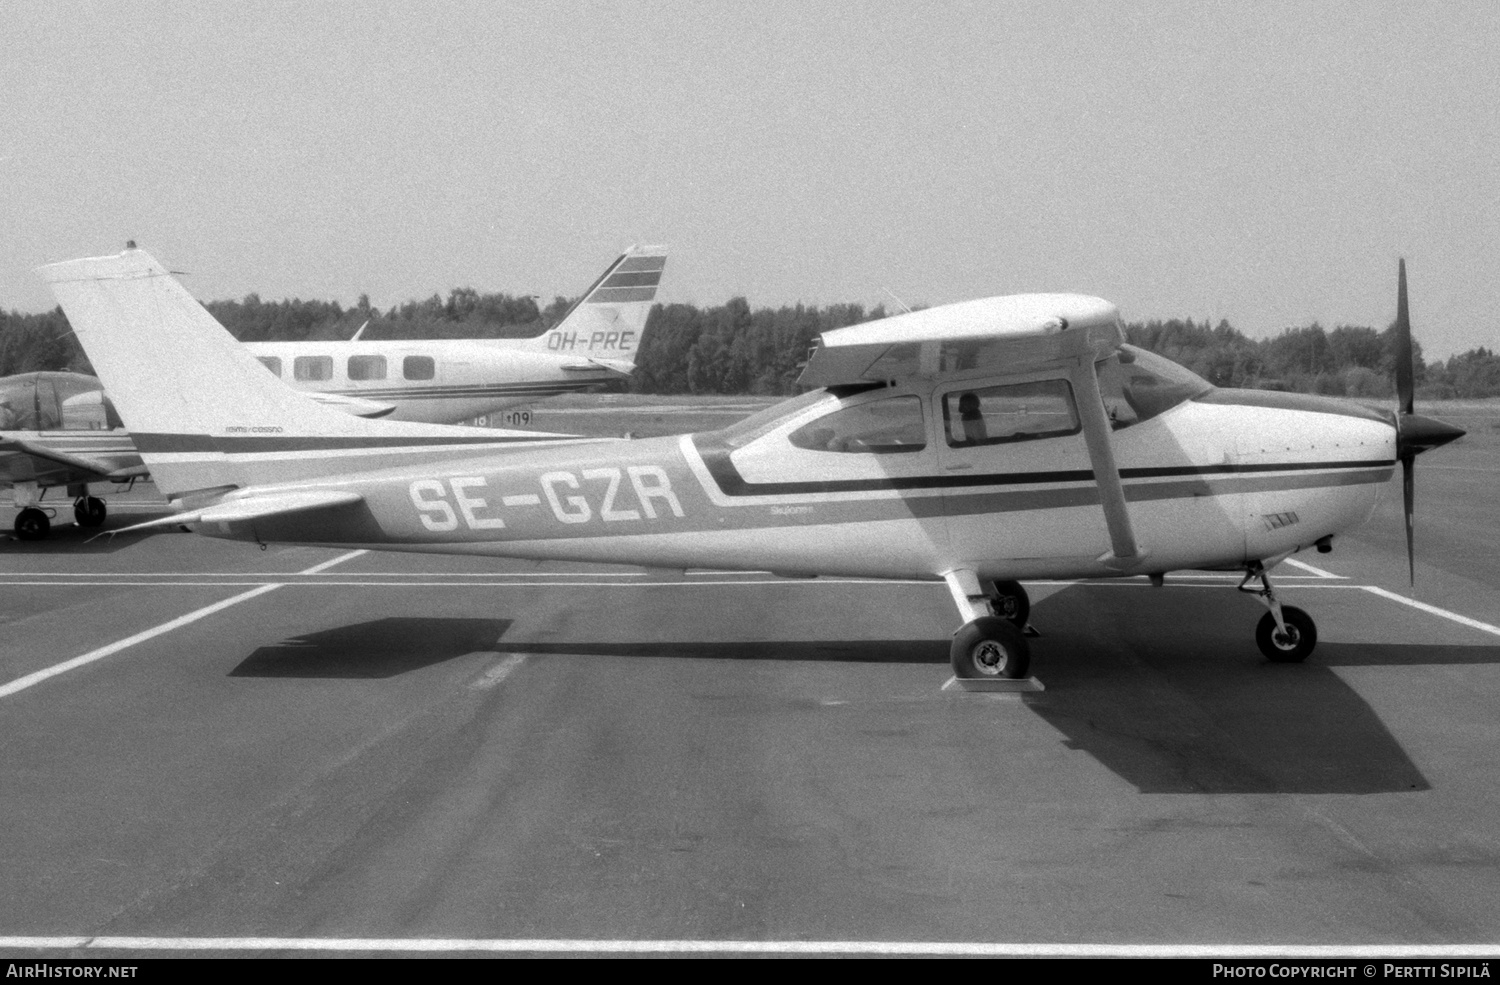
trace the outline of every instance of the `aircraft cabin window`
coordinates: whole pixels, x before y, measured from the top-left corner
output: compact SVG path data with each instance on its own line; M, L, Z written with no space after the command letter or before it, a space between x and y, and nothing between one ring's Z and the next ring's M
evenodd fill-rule
M403 377L408 380L430 380L435 378L435 363L433 358L429 356L408 356L403 359Z
M1186 368L1164 357L1126 344L1115 354L1097 364L1101 395L1113 427L1117 430L1150 419L1183 402L1200 396L1214 389L1213 385Z
M953 391L944 394L942 408L947 442L950 447L970 447L1064 436L1079 433L1080 426L1069 385L1064 379L1033 382Z
M349 380L353 381L376 380L384 380L387 376L387 359L382 355L357 355L348 357L347 366L347 375Z
M294 378L299 381L324 381L332 379L332 358L328 356L300 356L295 358L293 364Z
M916 452L926 448L926 439L920 399L912 394L882 399L843 408L812 421L790 434L787 439L796 447L812 450L851 453L882 454Z
M278 357L258 357L260 362L277 377L282 376L282 360Z

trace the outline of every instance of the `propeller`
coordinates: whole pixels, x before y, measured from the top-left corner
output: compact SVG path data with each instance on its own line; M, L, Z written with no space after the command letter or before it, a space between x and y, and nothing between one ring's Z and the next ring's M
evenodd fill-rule
M1403 502L1410 583L1415 585L1414 536L1414 463L1416 455L1464 436L1465 430L1414 413L1414 363L1408 305L1404 257L1398 263L1398 303L1395 327L1396 339L1396 377L1398 408L1391 414L1397 437L1397 456L1401 461L1403 473Z

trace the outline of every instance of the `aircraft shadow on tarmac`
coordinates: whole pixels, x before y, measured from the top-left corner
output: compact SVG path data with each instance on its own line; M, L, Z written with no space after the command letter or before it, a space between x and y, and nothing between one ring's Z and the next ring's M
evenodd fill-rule
M816 661L875 663L923 663L946 664L950 658L947 641L922 639L918 640L725 641L606 643L552 643L532 642L497 645L500 651L538 654L728 660Z
M1316 793L1361 794L1421 791L1431 787L1366 701L1332 670L1335 666L1500 663L1500 647L1324 643L1304 664L1271 664L1257 650L1252 633L1264 610L1252 600L1226 591L1191 588L1152 589L1080 585L1059 591L1035 603L1032 619L1045 636L1033 642L1033 669L1048 689L1021 695L1024 705L1059 731L1069 747L1085 752L1144 793ZM501 652L736 660L788 660L946 664L949 646L943 640L848 640L844 641L538 642L496 644Z
M413 617L382 619L311 633L257 649L230 672L231 677L379 679L392 677L475 653L494 653L497 641L512 623L502 619Z
M1265 609L1249 598L1207 589L1135 589L1083 585L1062 590L1034 605L1032 618L1043 630L1042 662L1032 664L1049 689L1024 698L1028 707L1063 733L1070 747L1086 752L1144 793L1283 793L1368 794L1428 790L1430 786L1368 703L1333 671L1334 666L1500 662L1500 647L1457 647L1444 645L1322 644L1304 664L1272 664L1261 657L1251 635Z

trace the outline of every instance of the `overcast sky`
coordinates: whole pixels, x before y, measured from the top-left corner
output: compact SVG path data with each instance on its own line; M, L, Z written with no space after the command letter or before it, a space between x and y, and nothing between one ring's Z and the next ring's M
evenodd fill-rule
M199 298L300 297L352 302L365 291L379 307L455 288L575 296L628 243L672 246L662 299L715 305L742 293L753 306L900 299L925 305L1021 291L1080 291L1114 300L1127 318L1223 318L1256 337L1310 322L1386 326L1394 314L1397 257L1408 258L1414 327L1429 359L1500 340L1500 3L1406 2L859 2L153 3L73 4L0 2L0 308L41 311L53 302L31 268L45 262L118 251L130 237L176 270Z

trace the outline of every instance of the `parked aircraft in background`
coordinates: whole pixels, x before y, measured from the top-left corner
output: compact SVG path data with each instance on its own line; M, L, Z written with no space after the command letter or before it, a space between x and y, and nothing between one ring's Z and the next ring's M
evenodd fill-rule
M95 377L63 372L35 372L0 378L0 483L12 486L18 511L14 529L23 540L45 536L51 521L40 503L45 489L62 485L74 500L74 518L80 526L97 527L105 518L104 501L89 494L88 483L104 481L129 482L146 475L146 468Z
M362 328L353 341L246 343L246 348L276 376L327 405L356 416L439 423L455 423L557 394L587 390L629 375L666 263L665 247L632 247L615 260L553 328L538 337L521 339L361 340ZM107 514L103 499L89 495L88 482L134 480L147 472L96 379L78 374L40 373L0 379L0 401L8 398L25 413L12 412L16 425L7 427L5 405L0 403L0 485L12 484L18 509L13 528L20 539L39 539L48 535L52 519L41 501L48 487L65 486L73 499L75 522L90 527L102 524Z
M357 338L346 342L252 342L245 345L272 373L299 389L317 394L320 400L359 416L434 423L455 423L553 395L590 389L629 375L666 263L665 247L632 247L613 262L554 328L532 339L497 339L376 341Z
M801 378L815 389L719 431L646 440L550 440L481 447L452 432L340 415L274 384L162 267L142 251L41 267L163 491L183 512L129 529L182 522L207 535L265 542L694 568L942 580L964 620L950 647L955 673L963 677L1021 677L1029 665L1024 578L1106 578L1200 568L1243 570L1243 583L1268 609L1254 635L1271 661L1302 661L1317 642L1313 620L1275 595L1267 572L1282 560L1367 520L1395 466L1464 432L1413 414L1404 264L1398 301L1398 333L1409 351L1398 410L1388 417L1354 404L1293 394L1220 389L1162 357L1125 345L1117 308L1101 299L1064 293L997 297L927 309L824 333ZM198 376L216 381L210 390L177 385Z

